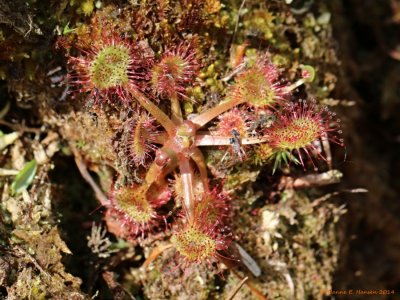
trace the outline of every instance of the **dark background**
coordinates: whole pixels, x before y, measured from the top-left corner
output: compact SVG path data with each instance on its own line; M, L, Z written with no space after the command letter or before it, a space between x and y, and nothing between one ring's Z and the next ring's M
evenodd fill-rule
M345 200L349 213L343 217L341 227L342 245L340 259L340 266L335 276L334 289L340 290L355 289L371 290L386 289L395 289L397 295L388 297L388 299L399 297L400 289L400 201L399 197L400 185L400 161L398 157L400 153L400 8L400 1L392 0L379 1L373 0L337 0L329 2L338 50L342 64L342 77L336 91L338 98L355 100L356 104L354 108L344 110L345 119L348 158L344 165L345 176L343 184L345 188L365 187L370 191L364 195L348 195ZM375 299L379 296L360 296L359 299Z

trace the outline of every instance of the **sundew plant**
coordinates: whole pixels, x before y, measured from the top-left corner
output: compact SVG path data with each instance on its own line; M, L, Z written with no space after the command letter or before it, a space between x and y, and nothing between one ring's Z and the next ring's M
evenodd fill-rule
M270 174L278 174L280 170L302 172L317 172L319 166L329 168L326 145L330 143L341 145L339 122L334 113L318 103L318 99L301 98L297 90L314 79L315 70L309 65L298 65L296 76L288 76L284 67L274 62L275 52L255 49L245 51L250 46L244 42L230 58L226 57L225 67L219 66L220 74L206 79L206 75L215 65L202 44L202 37L194 33L180 35L156 42L148 39L139 32L125 31L123 26L106 23L99 29L100 19L93 18L92 23L68 39L63 37L60 43L67 53L68 69L69 101L88 113L104 114L118 119L116 133L107 141L115 151L114 156L123 161L125 172L115 171L108 187L103 187L107 196L100 199L104 212L104 219L109 231L119 238L142 242L149 238L162 236L163 247L156 247L146 262L147 266L164 252L173 251L177 267L185 273L201 266L210 272L220 273L243 260L243 256L232 250L237 242L231 223L236 216L234 207L241 206L235 194L227 185L231 172L245 165L253 165L255 169L265 166ZM254 286L252 292L263 298ZM108 139L106 134L98 139Z

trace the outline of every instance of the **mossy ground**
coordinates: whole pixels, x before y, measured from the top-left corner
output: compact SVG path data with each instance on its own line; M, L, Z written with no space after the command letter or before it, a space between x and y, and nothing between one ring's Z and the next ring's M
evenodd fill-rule
M290 174L285 170L272 177L271 166L242 165L221 171L212 163L218 161L218 154L209 150L208 160L211 173L216 177L228 174L225 188L235 190L233 228L234 238L262 270L261 276L255 278L244 268L236 271L250 277L254 285L271 299L324 299L323 291L332 289L333 283L339 288L394 288L400 281L399 269L381 266L389 261L398 266L399 256L390 250L377 249L369 240L376 240L381 247L398 249L398 206L392 202L399 189L386 168L399 165L393 150L381 150L386 146L399 147L394 141L399 132L397 95L393 88L398 72L397 60L371 46L374 41L358 37L355 41L358 50L355 55L347 44L363 30L381 30L382 26L395 32L389 23L382 23L381 18L396 18L386 1L378 11L361 1L352 0L350 8L338 0L327 6L324 1L294 1L290 6L282 2L248 1L239 12L241 1L187 1L193 5L184 5L184 1L159 1L155 4L116 1L51 1L48 6L36 1L10 3L0 0L0 48L1 130L5 132L21 131L20 139L3 149L0 155L1 168L20 170L25 162L35 158L39 164L38 174L28 192L12 196L8 190L13 177L1 177L0 252L0 297L11 299L87 299L95 295L100 299L127 299L131 296L144 299L223 299L239 281L229 270L222 270L222 276L215 275L200 266L186 275L177 268L176 255L172 249L165 251L146 269L140 266L153 248L167 238L169 233L157 232L144 239L128 242L105 233L101 220L101 209L94 199L94 195L76 170L74 154L80 156L104 190L108 189L116 173L123 174L128 183L141 182L117 142L123 133L123 121L133 113L118 106L92 107L82 96L74 99L67 95L63 79L66 73L64 52L72 42L82 43L99 34L99 24L106 24L138 38L146 39L157 57L164 45L186 36L197 35L202 61L201 82L187 91L199 111L213 105L214 99L226 89L219 79L226 75L226 66L233 63L246 43L245 54L250 58L260 49L269 50L272 61L285 71L285 76L290 80L297 78L300 64L312 65L317 72L316 80L295 92L298 97L312 96L322 103L338 107L346 124L344 129L351 158L340 165L340 158L334 166L343 167L348 175L344 185L346 189L373 184L367 204L356 198L346 203L343 194L333 197L343 187L310 188L299 190L291 180L304 175L302 169L293 166ZM347 231L336 226L346 209L344 202L350 211ZM381 115L376 115L377 101L364 102L370 90L381 102ZM376 40L390 50L397 38L386 40L374 33ZM254 299L249 290L245 287L239 290L238 299ZM355 124L364 124L370 133L367 138ZM374 265L380 274L374 275L368 264ZM341 46L341 65L338 58L337 43ZM385 135L380 132L383 126L390 126ZM351 233L360 236L355 242L351 240ZM342 264L335 278L339 257ZM362 250L364 246L372 249L372 253ZM371 13L372 19L359 17ZM8 102L11 108L2 113ZM354 57L359 63L356 67L352 62ZM383 57L373 62L378 53ZM386 66L390 66L390 72L384 73ZM333 35L332 21L337 34Z

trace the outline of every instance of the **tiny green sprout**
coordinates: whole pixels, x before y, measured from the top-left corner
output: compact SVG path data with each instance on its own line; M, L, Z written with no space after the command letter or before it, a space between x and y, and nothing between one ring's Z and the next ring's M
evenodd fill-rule
M64 35L64 36L73 32L76 31L76 28L70 28L69 26L69 22L64 26L63 30L62 35Z
M24 167L17 175L11 185L11 190L12 194L18 194L25 190L32 182L36 174L37 168L37 164L36 160L31 160L31 161L27 163Z
M273 167L272 175L273 174L275 174L276 169L281 168L282 164L289 165L289 162L292 162L296 164L296 165L300 164L300 162L291 152L284 150L281 151L278 151L273 154L270 158L270 159L275 161Z
M78 140L76 143L76 147L79 149L83 149L86 144L84 140Z

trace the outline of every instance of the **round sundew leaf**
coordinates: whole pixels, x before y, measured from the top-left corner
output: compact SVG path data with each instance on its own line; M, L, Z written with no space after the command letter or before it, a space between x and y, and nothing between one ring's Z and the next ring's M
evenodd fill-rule
M144 190L139 188L139 189L124 187L117 191L115 195L115 200L117 207L130 217L133 221L139 224L148 223L152 218L154 211L149 202L147 201Z
M321 130L318 121L311 118L305 117L301 117L292 120L283 126L277 128L275 134L276 138L275 143L280 149L292 150L306 147L320 136L320 132Z
M182 95L186 93L185 88L194 81L195 75L199 67L195 54L197 53L191 44L182 44L166 50L158 63L151 69L151 83L154 93L158 96L169 98L175 98L179 95Z
M199 262L205 260L214 256L216 249L216 241L211 238L211 237L194 226L189 226L191 227L186 228L173 236L171 240L178 252L189 261L194 262Z
M91 76L93 81L95 85L99 88L105 89L123 85L129 82L128 72L130 63L129 49L121 46L120 47L114 46L108 46L101 50L97 55L91 67Z
M305 82L312 82L315 78L316 73L314 68L312 66L308 65L301 65L302 72L303 78Z

